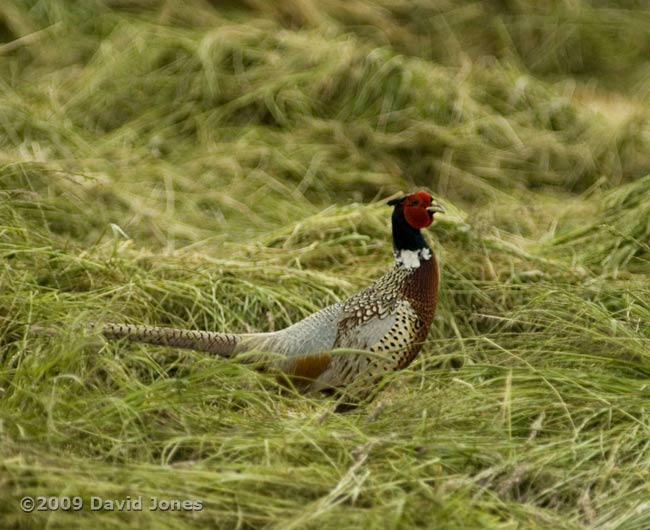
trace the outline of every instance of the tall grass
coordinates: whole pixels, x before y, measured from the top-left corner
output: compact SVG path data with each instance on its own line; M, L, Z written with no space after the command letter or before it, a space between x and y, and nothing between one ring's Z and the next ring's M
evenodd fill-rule
M544 8L530 2L211 2L7 0L0 7L0 526L8 528L501 528L634 529L650 527L647 499L650 357L648 265L648 115L644 93L647 8L633 3L556 2ZM106 320L241 332L278 329L365 286L391 265L388 195L421 187L429 188L449 210L428 233L442 268L441 298L434 327L419 359L406 371L390 375L376 401L349 414L334 414L330 398L299 396L265 374L195 352L103 341L87 323ZM196 512L114 512L89 510L91 495L112 499L130 497L201 500L204 508ZM19 499L26 495L82 496L87 506L80 512L20 512Z

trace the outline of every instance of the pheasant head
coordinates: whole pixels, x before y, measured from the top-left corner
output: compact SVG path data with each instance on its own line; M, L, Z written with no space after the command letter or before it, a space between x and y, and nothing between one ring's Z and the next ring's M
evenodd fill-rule
M415 193L397 198L387 203L395 208L392 215L393 244L397 261L408 267L417 267L421 258L431 255L431 251L419 230L428 227L434 222L434 213L445 213L445 209L428 192L420 191Z
M394 245L396 249L415 250L422 247L423 240L420 230L429 226L434 222L434 213L446 213L445 208L441 205L427 192L421 191L397 198L387 203L395 208L392 216Z

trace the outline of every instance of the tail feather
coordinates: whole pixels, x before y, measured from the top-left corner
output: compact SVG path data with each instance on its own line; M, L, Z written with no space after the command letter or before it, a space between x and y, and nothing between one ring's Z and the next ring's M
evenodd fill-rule
M120 339L125 338L132 341L160 345L193 349L199 351L216 354L228 358L241 350L237 348L242 342L242 335L215 332L137 325L107 323L100 327L102 334L108 339Z

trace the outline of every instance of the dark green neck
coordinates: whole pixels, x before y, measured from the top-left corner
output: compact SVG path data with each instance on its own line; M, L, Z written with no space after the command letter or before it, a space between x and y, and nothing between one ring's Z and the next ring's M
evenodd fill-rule
M414 228L409 225L404 217L402 204L399 204L395 206L392 216L392 230L394 251L398 252L402 250L411 250L416 251L425 248L429 248L420 230Z

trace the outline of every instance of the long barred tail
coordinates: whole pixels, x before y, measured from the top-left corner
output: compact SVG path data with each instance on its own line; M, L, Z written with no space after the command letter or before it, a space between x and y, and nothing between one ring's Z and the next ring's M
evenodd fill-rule
M237 346L240 342L240 336L235 334L180 329L138 325L108 323L98 326L105 337L111 339L120 339L125 338L132 341L160 345L187 348L228 357L236 353Z

